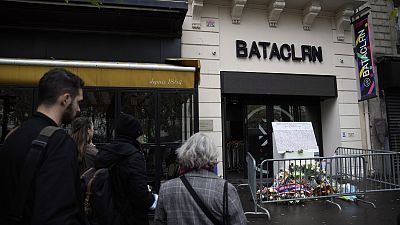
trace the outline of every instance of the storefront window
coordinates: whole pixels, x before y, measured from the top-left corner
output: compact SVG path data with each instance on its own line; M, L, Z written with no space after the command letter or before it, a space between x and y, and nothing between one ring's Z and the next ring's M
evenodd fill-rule
M142 143L155 143L155 131L156 127L155 118L156 106L155 101L155 94L150 92L126 92L121 94L121 111L132 115L141 122L143 130Z
M154 191L158 191L160 185L160 181L176 177L179 168L176 159L176 149L195 132L194 91L168 90L148 90L142 89L131 90L125 89L121 91L116 89L100 88L88 88L84 90L84 98L80 105L80 116L90 118L94 125L94 132L93 143L101 145L110 142L113 137L113 127L118 114L121 112L130 114L139 120L143 128L143 135L140 139L147 164L147 172L149 176L149 183L154 189ZM13 89L1 88L0 93L0 128L1 144L8 132L29 118L34 110L34 98L35 88L27 89ZM64 128L71 129L70 124Z
M160 96L160 138L161 142L182 142L186 140L193 132L194 123L193 112L193 95L184 93L162 93Z
M26 120L31 116L33 109L33 98L34 94L33 89L6 89L0 89L0 131L1 143L3 143L5 138L9 131L20 125L20 124Z
M93 143L104 143L108 142L112 137L112 127L114 122L115 104L115 95L113 91L109 91L89 90L84 90L84 100L80 104L81 112L81 116L85 117L90 118L93 123L94 127L94 132Z

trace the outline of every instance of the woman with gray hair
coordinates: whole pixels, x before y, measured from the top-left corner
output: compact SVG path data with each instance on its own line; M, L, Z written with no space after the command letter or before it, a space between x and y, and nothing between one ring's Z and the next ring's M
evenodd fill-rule
M176 225L184 225L191 224L195 225L212 224L229 224L233 225L238 224L246 224L246 220L238 194L234 186L213 173L214 166L216 166L218 154L216 146L207 135L200 133L196 133L187 140L177 151L177 156L181 167L180 172L180 177L168 181L161 185L158 202L155 213L155 225L161 224Z

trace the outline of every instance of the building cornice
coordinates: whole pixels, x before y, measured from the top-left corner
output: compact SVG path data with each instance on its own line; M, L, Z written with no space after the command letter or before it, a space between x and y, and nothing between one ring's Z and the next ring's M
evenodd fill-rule
M203 0L190 0L192 11L192 28L195 29L200 29L201 27L201 11L203 7Z
M353 14L354 12L352 8L350 7L345 7L337 12L336 17L336 24L337 40L340 41L344 41L344 32L345 30L350 28L350 22L351 22L350 18Z
M232 0L232 8L231 12L232 22L234 24L240 24L242 13L244 8L247 1L248 0Z
M277 27L277 24L279 20L281 13L285 7L286 3L285 4L285 0L276 0L272 1L268 8L268 18L269 26L272 27Z
M312 0L304 10L303 13L303 29L307 31L309 31L315 19L321 11L322 8L319 0Z

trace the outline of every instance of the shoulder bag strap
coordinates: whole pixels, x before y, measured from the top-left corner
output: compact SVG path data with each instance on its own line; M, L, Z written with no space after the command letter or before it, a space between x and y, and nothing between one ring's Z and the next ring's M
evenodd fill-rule
M27 155L21 171L19 180L16 187L16 196L13 196L15 200L11 206L9 214L10 219L16 222L21 222L23 218L23 211L26 203L26 199L36 172L39 166L39 162L41 161L44 149L46 148L48 140L53 134L53 133L61 128L53 126L47 126L41 130L40 134L32 141L30 150Z
M211 213L205 205L201 200L192 187L184 175L183 175L179 177L183 183L192 196L195 201L205 214L212 222L215 225L221 225L220 221L217 220Z
M230 223L230 218L228 204L228 181L225 181L224 184L223 201L223 225L229 225Z

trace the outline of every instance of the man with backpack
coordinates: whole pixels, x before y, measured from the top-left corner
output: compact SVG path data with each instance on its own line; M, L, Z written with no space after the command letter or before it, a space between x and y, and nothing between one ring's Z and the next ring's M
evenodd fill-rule
M61 225L74 225L85 224L84 216L82 208L82 193L80 187L78 160L77 155L78 151L75 143L67 133L58 127L62 124L68 124L80 110L79 103L83 98L82 89L84 85L83 80L74 74L64 69L56 68L50 70L40 79L38 89L38 107L33 116L10 134L5 141L0 157L0 178L1 182L0 189L0 224Z
M89 190L92 195L88 198L89 204L89 208L94 211L95 218L97 209L97 214L96 223L101 224L141 225L148 225L148 211L155 208L158 196L149 192L147 184L147 173L144 155L141 149L141 145L137 139L142 134L142 128L139 122L131 115L122 113L117 120L115 126L115 138L111 143L99 148L99 152L96 157L95 164L97 171L104 168L108 169L111 179L112 193L112 200L115 207L115 211L106 205L104 200L99 199L105 197L103 192L97 195L100 191L97 187L104 189L107 185L100 180L96 186L96 174L94 175L93 182L94 189ZM107 212L99 212L102 210L107 210ZM96 203L96 198L100 200Z

